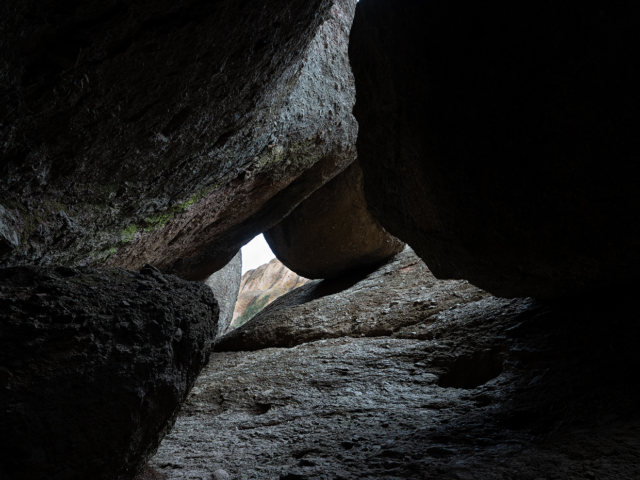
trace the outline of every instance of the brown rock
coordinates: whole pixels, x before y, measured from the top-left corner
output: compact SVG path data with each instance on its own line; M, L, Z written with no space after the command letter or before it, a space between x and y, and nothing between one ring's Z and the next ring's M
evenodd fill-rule
M100 480L129 479L140 471L173 425L179 410L202 367L207 363L211 345L217 330L218 306L208 286L198 282L188 282L147 267L136 273L120 269L14 267L0 270L0 477L4 480Z
M240 289L231 324L229 329L236 328L246 322L268 305L284 294L306 283L308 279L302 277L288 269L278 259L273 259L267 264L261 266L256 269L247 271L242 277Z
M627 282L637 277L640 266L640 196L638 190L640 143L640 120L637 87L640 82L640 57L635 46L640 9L635 5L599 4L598 8L576 8L568 4L500 2L481 7L473 2L421 2L371 0L359 2L350 40L350 56L356 81L357 102L353 111L360 125L357 147L364 174L366 199L374 215L389 232L411 245L438 278L463 278L499 296L555 297Z
M194 0L117 2L92 0L66 8L43 9L39 3L10 0L2 5L0 17L0 59L3 64L0 117L0 205L0 265L47 264L119 266L136 270L148 263L185 278L203 280L229 262L246 241L275 224L307 196L354 160L357 125L351 113L355 97L347 53L347 39L356 4L351 0L270 0L258 4L226 0L205 3Z
M287 267L305 277L314 279L335 278L352 270L382 263L402 251L404 244L388 233L368 211L363 190L362 171L358 163L354 162L345 171L316 191L287 217L263 235L276 255Z

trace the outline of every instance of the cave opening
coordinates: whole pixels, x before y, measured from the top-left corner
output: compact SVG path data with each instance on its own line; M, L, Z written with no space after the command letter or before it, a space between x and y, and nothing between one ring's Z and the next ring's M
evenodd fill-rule
M407 0L311 0L128 2L7 2L0 9L0 383L0 480L353 479L640 479L640 387L634 374L640 367L637 278L640 265L638 93L639 75L638 6L600 4L597 9L552 3L419 2Z

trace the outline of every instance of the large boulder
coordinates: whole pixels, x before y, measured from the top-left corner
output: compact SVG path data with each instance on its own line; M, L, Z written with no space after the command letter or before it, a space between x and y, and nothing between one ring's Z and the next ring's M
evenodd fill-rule
M222 269L216 272L204 281L211 289L218 303L220 312L218 322L217 336L221 336L227 329L230 325L234 315L242 280L242 254L240 250L235 257Z
M265 238L278 259L292 270L307 278L320 279L334 278L352 270L382 263L402 251L404 245L401 241L389 234L369 212L363 191L362 170L358 162L354 162L340 174L315 192L288 216L264 234Z
M499 296L555 297L627 282L636 277L640 266L640 198L637 184L640 152L638 86L640 82L640 61L636 27L640 14L637 4L619 5L601 3L595 8L545 2L439 2L368 0L358 4L350 41L350 55L358 93L354 112L360 127L357 148L364 174L366 199L376 218L392 234L411 245L438 278L465 279Z
M229 262L243 244L284 217L302 200L354 160L357 125L351 113L355 97L347 53L347 41L355 7L354 0L269 0L258 4L228 0L201 2L196 0L119 2L91 0L80 4L42 6L41 2L10 0L0 6L0 60L3 66L0 78L0 265L32 264L120 266L135 270L148 263L184 278L203 280Z
M172 276L161 274L152 267L143 268L140 274L120 269L14 267L0 270L0 437L0 478L9 480L64 479L130 479L144 466L174 422L180 407L208 359L211 345L217 330L218 307L209 287L201 283L184 281Z

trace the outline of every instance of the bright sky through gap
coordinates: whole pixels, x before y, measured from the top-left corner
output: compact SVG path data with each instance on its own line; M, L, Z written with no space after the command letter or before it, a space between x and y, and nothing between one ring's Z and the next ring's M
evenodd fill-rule
M242 248L242 274L249 270L254 269L262 265L267 263L275 257L262 234L260 234Z

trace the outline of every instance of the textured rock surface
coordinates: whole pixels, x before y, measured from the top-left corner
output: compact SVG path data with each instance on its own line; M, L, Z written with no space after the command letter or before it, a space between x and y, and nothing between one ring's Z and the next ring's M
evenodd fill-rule
M488 6L467 1L447 3L371 0L359 3L350 41L350 54L358 95L354 113L360 125L357 147L364 173L366 198L376 218L392 234L411 245L438 278L466 279L496 295L554 297L626 282L636 277L640 264L640 198L637 194L640 104L635 99L640 76L640 55L636 27L640 12L636 5L576 9L568 4L498 2Z
M364 272L334 280L313 281L278 299L243 325L218 339L214 347L215 351L255 350L270 347L289 347L324 338L375 336L386 335L394 337L425 338L431 324L449 309L463 303L484 298L489 295L465 281L438 281L408 246L405 250L379 269L368 273Z
M203 280L230 261L244 242L275 224L313 191L354 160L357 125L351 114L355 94L347 56L347 39L355 5L352 0L269 0L258 4L228 0L209 2L190 0L150 2L92 1L62 6L10 0L0 6L0 62L0 146L0 246L1 264L102 264L137 269L148 262L185 278ZM6 237L19 239L18 246L8 244Z
M242 255L240 251L226 266L209 277L205 282L211 289L218 303L220 312L218 322L217 335L220 336L226 331L234 317L234 310L235 310L242 279Z
M233 315L233 320L231 328L235 328L243 324L280 296L306 283L308 279L301 277L287 268L278 259L273 259L267 264L261 266L256 269L247 271L242 277L240 291Z
M151 463L171 479L202 478L221 467L237 479L352 479L356 478L465 480L616 479L634 480L640 477L640 416L637 409L640 389L633 373L640 367L637 289L602 291L601 295L556 302L489 297L476 300L468 294L468 284L445 281L449 288L431 287L458 304L440 312L417 339L411 330L386 336L317 340L288 349L270 348L257 351L213 353L171 433L165 439ZM426 293L419 290L416 300L421 303ZM378 317L362 319L374 326Z
M15 267L0 270L0 437L0 478L9 480L36 479L129 479L144 465L173 424L180 407L201 369L206 363L217 328L218 306L209 288L201 283L183 281L146 266L140 274L120 269L58 268Z
M380 264L402 251L404 244L386 232L377 220L368 212L363 190L362 170L358 162L354 162L340 174L315 192L289 215L274 227L264 233L264 237L279 260L292 270L307 278L320 279L334 278L356 269Z
M166 480L166 476L158 472L152 468L147 465L141 472L134 477L134 480Z

